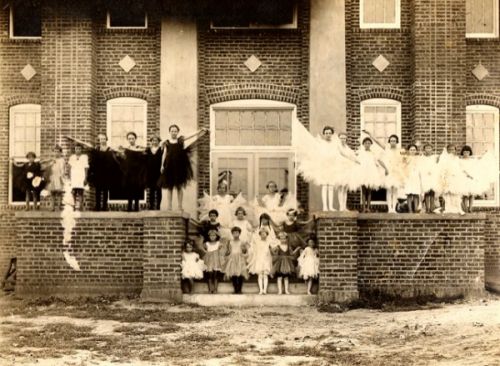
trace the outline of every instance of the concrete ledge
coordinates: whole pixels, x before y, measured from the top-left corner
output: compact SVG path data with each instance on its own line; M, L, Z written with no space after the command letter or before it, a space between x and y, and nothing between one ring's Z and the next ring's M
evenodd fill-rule
M486 220L487 216L485 213L475 213L462 215L456 214L424 214L416 213L418 214L402 213L359 213L358 216L358 220L363 221L375 220L378 221L441 221L454 220L458 221L481 220Z
M317 219L327 219L325 218L332 219L356 219L358 216L360 214L356 211L339 212L335 211L314 211L316 212L311 212L311 215Z
M136 212L114 211L99 212L93 211L80 211L79 219L133 219L156 218L180 218L189 219L190 217L189 213L182 211L142 211ZM42 210L38 211L15 211L15 218L26 218L49 219L57 219L61 217L61 212L45 211Z
M303 282L299 283L290 283L289 288L289 292L293 295L307 295L307 285ZM242 293L244 294L258 294L259 291L257 282L243 282ZM218 287L218 294L233 294L234 290L232 284L229 282L219 282ZM208 294L208 287L206 282L196 281L194 285L193 292L195 294ZM278 291L276 282L271 278L268 288L268 294L277 294Z
M278 306L282 307L287 306L305 306L314 305L317 301L315 295L277 295L269 294L265 295L235 294L194 294L192 295L183 295L181 300L185 303L194 304L207 307L212 306L236 306L245 307L268 306Z

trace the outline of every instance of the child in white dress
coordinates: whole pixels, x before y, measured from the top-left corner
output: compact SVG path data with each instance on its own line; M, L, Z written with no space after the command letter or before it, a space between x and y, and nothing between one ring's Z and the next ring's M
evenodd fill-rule
M407 150L407 154L403 159L405 168L405 172L404 191L407 197L407 201L409 213L416 213L419 205L419 199L422 192L420 170L421 172L420 163L420 156L417 155L418 151L417 146L411 143Z
M55 145L54 150L55 158L50 161L50 173L49 180L48 189L51 195L52 203L51 207L52 211L55 211L57 206L58 211L62 209L62 197L64 190L64 178L66 174L66 163L64 158L62 155L63 150L59 145Z
M82 145L76 144L74 148L74 154L70 156L68 163L70 170L70 184L72 191L74 202L74 210L79 210L83 207L84 190L87 185L87 176L89 165L88 160L88 156L82 153Z
M317 278L319 274L319 260L318 253L317 244L314 238L310 237L307 241L307 246L301 253L298 259L299 271L299 277L304 279L307 283L307 294L311 296L311 291L313 279Z
M421 158L420 170L422 191L423 195L423 202L425 209L425 213L433 213L435 208L435 194L437 182L437 156L433 154L433 146L427 143L423 145L424 154Z
M205 268L204 262L200 258L199 254L193 251L194 246L194 242L191 240L187 240L184 245L184 250L182 254L182 260L181 264L182 272L182 279L187 280L188 286L188 293L192 293L193 288L194 284L194 279L203 279L203 272Z
M232 224L233 228L237 227L241 230L240 239L243 242L249 243L251 239L251 236L253 232L253 228L249 221L246 218L246 210L242 207L238 207L235 212L236 219L234 220Z
M272 259L270 242L268 237L269 233L268 229L264 227L259 229L259 237L254 237L249 250L249 259L248 268L250 273L258 275L259 294L262 295L267 293L268 281L268 277L271 272L272 266Z

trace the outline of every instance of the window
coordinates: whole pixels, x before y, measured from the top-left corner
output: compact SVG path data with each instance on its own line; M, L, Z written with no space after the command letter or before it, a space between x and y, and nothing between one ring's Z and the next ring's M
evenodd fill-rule
M41 37L41 10L39 4L37 5L30 1L26 1L24 2L17 2L10 7L10 27L9 25L10 38L17 39L37 39Z
M252 199L256 196L261 196L267 193L266 186L267 182L271 180L275 181L279 188L288 188L290 192L295 193L296 178L294 163L294 151L291 145L292 121L296 112L295 106L287 103L259 100L248 100L220 103L211 107L211 193L215 194L218 185L223 179L228 183L230 193L236 195L241 192L247 199Z
M129 145L126 136L128 132L133 132L137 134L136 144L142 146L147 146L147 101L136 98L116 98L107 101L107 133L109 141L109 145L115 148ZM119 186L110 191L110 200L124 200L126 196Z
M360 0L360 28L400 28L400 0Z
M9 130L10 134L9 139L10 143L9 150L9 156L17 161L26 161L25 157L27 153L31 151L36 153L38 159L40 155L40 146L41 106L34 104L22 104L10 107L10 128ZM9 191L9 203L24 202L25 198L24 193L17 189L14 183L21 173L21 169L10 164Z
M395 100L387 99L370 99L361 102L361 124L360 129L369 131L377 140L383 144L387 142L390 135L394 134L401 137L401 103ZM386 190L382 189L372 193L373 204L386 204Z
M499 170L499 109L494 107L482 105L467 106L466 115L466 143L471 146L474 156L478 157L488 151L493 151L497 159L496 169ZM499 180L492 186L490 191L484 196L480 197L476 197L475 206L499 206Z
M212 28L261 28L297 28L297 6L295 1L285 0L275 0L271 1L261 0L246 1L238 0L220 0L213 1L209 7Z
M499 0L466 0L466 37L471 38L495 38L499 36L498 27L499 9L498 4Z
M120 29L146 29L148 26L147 15L141 3L139 2L131 2L126 6L120 5L116 5L109 8L107 15L107 28Z

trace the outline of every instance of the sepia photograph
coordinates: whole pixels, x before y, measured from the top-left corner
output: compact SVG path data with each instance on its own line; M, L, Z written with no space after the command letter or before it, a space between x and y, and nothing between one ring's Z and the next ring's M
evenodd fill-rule
M0 0L0 366L261 366L500 366L500 0Z

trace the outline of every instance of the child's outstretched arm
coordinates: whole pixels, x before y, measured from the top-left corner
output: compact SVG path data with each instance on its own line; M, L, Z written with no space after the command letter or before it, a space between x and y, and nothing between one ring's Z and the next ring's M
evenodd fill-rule
M383 167L385 171L385 175L388 175L389 173L389 172L386 166L382 160L378 159L377 158L377 162Z
M13 158L10 158L11 163L15 166L18 167L23 167L25 163L21 162L17 162L16 163L15 158L11 157Z

